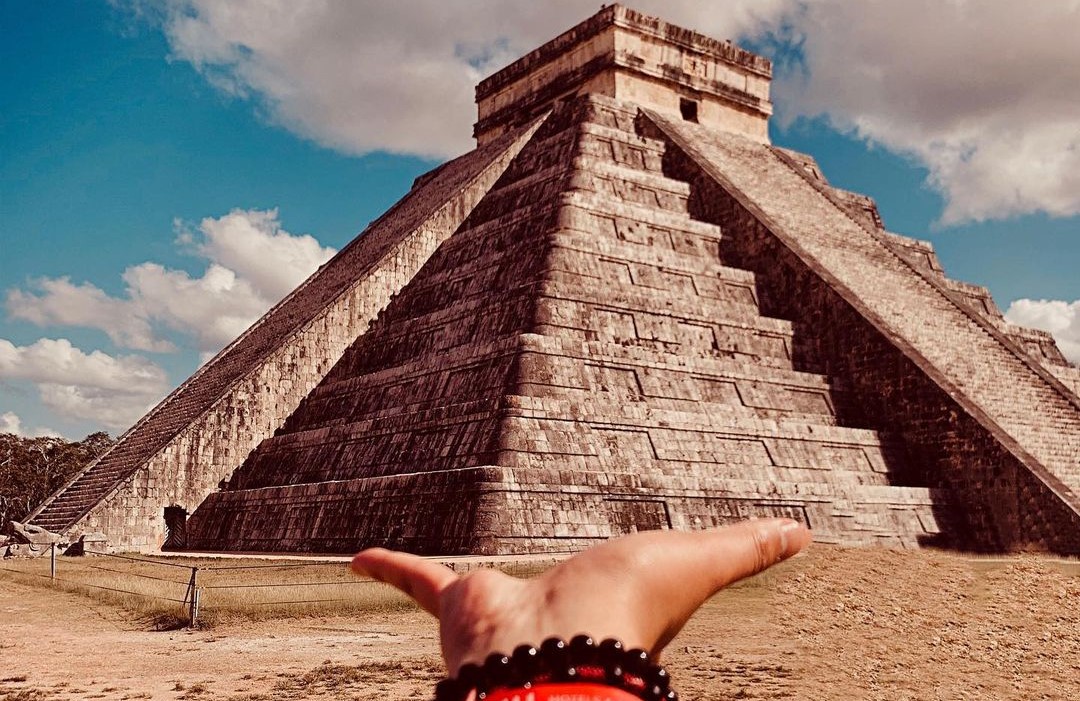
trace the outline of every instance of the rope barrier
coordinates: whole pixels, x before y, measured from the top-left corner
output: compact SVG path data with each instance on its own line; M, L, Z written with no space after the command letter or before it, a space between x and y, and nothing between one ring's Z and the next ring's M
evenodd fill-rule
M348 563L322 562L313 562L309 563L299 563L275 565L259 565L237 566L210 566L200 567L201 570L217 571L238 570L269 569L282 569L321 566L347 567Z
M54 578L49 575L19 570L0 566L0 570L47 579L53 582L63 582L71 585L133 595L151 599L155 599L184 604L182 600L127 590L101 586L58 577Z
M338 598L334 598L332 599L322 599L300 600L275 602L255 602L249 605L259 606L280 605L291 605L302 604L321 603L344 602L354 601L352 599Z
M345 579L340 580L336 580L309 582L290 582L259 584L215 585L208 585L201 587L205 589L237 589L260 588L283 587L301 587L314 586L337 585L376 584L382 583L374 579L353 581Z
M167 601L181 604L184 603L182 600L126 590L101 586L59 578L56 578L56 581L69 583L78 586L87 587L95 589L138 596L145 598Z
M88 568L122 575L142 578L187 586L189 582L185 581L175 580L132 572L126 572L122 570L113 569L89 564L83 565Z
M177 580L86 563L79 563L82 567L118 575L118 579L128 576L187 587L183 600L116 587L111 587L52 576L48 573L35 572L0 566L0 570L48 580L53 583L63 583L67 585L179 604L185 607L192 599L191 582ZM273 582L257 584L215 584L200 586L196 590L213 590L220 591L248 589L270 589L286 587L306 587L367 585L383 583L374 579L343 578L335 580ZM128 561L168 566L194 572L272 569L278 570L318 566L341 566L336 563L296 563L276 565L201 567L159 561L132 556L107 553L88 552L92 554ZM282 601L250 602L251 606L276 606L352 602L357 600L349 598L332 598L302 599Z
M4 567L0 567L0 570L11 572L22 575L33 576L39 577L47 579L52 579L51 575L39 573Z
M180 568L188 570L192 569L192 565L184 565L176 563L124 555L94 551L86 551L87 554L92 555L116 558L119 559L158 565L172 567Z

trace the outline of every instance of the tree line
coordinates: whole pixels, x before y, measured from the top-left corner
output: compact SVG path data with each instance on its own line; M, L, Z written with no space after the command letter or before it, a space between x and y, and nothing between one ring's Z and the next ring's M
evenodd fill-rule
M5 532L11 520L22 521L29 513L91 461L110 447L116 441L104 432L96 432L79 441L70 441L57 437L23 437L8 433L0 433L0 532Z

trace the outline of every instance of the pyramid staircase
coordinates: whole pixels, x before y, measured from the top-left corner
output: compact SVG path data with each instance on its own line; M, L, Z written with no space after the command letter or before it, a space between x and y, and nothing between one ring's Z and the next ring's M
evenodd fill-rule
M826 541L913 544L939 537L950 505L948 492L920 486L902 444L882 432L839 424L848 391L836 378L800 371L792 364L793 330L789 321L761 316L753 274L722 264L725 238L719 227L693 219L688 212L689 185L663 175L664 142L636 135L633 108L592 95L556 110L465 221L285 422L190 519L188 534L195 549L351 551L372 543L422 552L514 552L577 549L612 535L642 529L707 527L750 516L783 515L803 519Z
M965 507L963 531L976 535L972 546L997 550L1031 546L1075 552L1080 548L1080 398L1069 384L1059 354L1038 353L1024 342L1034 336L996 321L991 308L973 309L972 291L913 261L905 245L853 213L835 193L782 150L646 112L644 131L664 140L676 156L667 168L699 186L698 215L741 233L735 259L768 277L769 310L786 312L814 334L810 353L855 384L863 419L894 427L922 464L921 478L925 483L950 490Z
M515 154L536 125L527 125L444 165L417 180L411 192L199 370L119 438L112 448L87 466L32 513L27 522L74 539L84 532L105 531L113 545L155 550L165 538L162 508L173 504L192 510L234 470L238 462L279 426L337 358L466 215Z

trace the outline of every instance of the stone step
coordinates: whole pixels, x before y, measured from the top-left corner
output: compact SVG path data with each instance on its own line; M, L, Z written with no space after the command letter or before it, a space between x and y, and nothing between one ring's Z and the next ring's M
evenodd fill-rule
M578 126L579 142L595 143L620 143L654 153L662 156L666 147L662 140L638 134L635 130L615 127L598 123L597 121L585 121ZM613 158L602 158L607 162L620 164Z
M919 370L990 432L1003 432L1006 446L1012 441L1068 487L1057 492L1072 514L1080 508L1080 406L1074 396L1057 388L1028 355L967 306L956 302L935 277L920 275L888 241L858 223L779 154L764 145L653 115L649 119L708 173L712 174L753 204L772 228L772 234L797 250L801 260L828 277L830 287L856 308L888 341L911 358ZM1044 479L1032 463L1034 480Z
M680 197L685 201L690 196L690 187L688 183L667 176L662 173L646 170L642 170L585 154L581 154L574 157L571 163L573 175L569 181L571 188L611 193L613 191L589 186L594 179L599 178L610 181L615 180L640 186L648 189L666 193Z
M664 148L661 141L642 137L621 130L605 127L595 124L586 124L581 126L581 132L585 137L578 139L576 154L611 162L635 170L662 173L662 159Z
M711 441L730 443L741 451L747 441L754 443L753 453L774 452L779 455L783 446L772 446L777 441L796 442L803 445L835 446L856 449L881 447L895 444L894 440L874 430L822 424L806 421L748 416L724 412L709 414L651 407L644 403L624 402L595 393L590 398L578 401L561 398L534 397L518 395L504 398L502 404L509 409L509 422L515 426L513 441L546 442L536 431L549 431L560 438L546 441L550 444L571 440L581 448L576 454L595 455L618 448L608 439L627 439L629 448L619 448L630 455L630 449L658 456L670 446L674 452L684 446L706 446ZM598 444L590 449L589 439ZM884 470L884 466L874 463L875 468Z
M365 536L346 527L354 520L357 503L378 523L368 526L383 534L393 523L405 493L420 519L436 517L441 507L430 500L442 498L449 484L467 502L481 507L481 520L472 528L491 529L507 538L527 537L533 524L549 524L544 548L578 539L577 547L636 529L642 508L661 519L646 519L648 528L672 526L687 529L720 525L756 515L790 515L811 523L817 537L851 543L856 540L913 546L939 531L935 513L950 508L949 494L925 489L876 485L782 482L767 484L755 479L687 483L681 478L623 472L581 472L479 465L470 468L386 478L374 477L216 493L188 524L194 541L213 543L221 527L230 527L229 537L249 548L264 549L274 542L293 548L314 538L324 544L350 537L336 549L362 548ZM268 518L260 524L230 521L227 514L256 508ZM286 517L295 513L302 521Z
M583 191L610 198L619 203L631 203L677 213L688 213L687 206L689 195L687 184L670 180L656 174L622 167L605 169L594 166L585 168L589 161L580 158L575 160L575 165L582 164L583 167L574 169L566 184L566 191Z
M714 317L699 309L662 313L647 310L650 297L675 304L685 301L671 294L666 301L662 295L626 295L621 300L617 292L605 299L599 290L593 291L594 299L566 299L571 294L585 295L585 291L548 283L545 287L546 296L537 304L534 332L547 335L569 335L585 341L601 341L644 346L660 350L718 357L771 358L790 367L792 331L789 322L754 315L752 309L741 311L734 305L716 305Z
M635 459L632 466L613 465L597 457L567 456L563 454L520 451L505 451L500 454L500 463L514 468L522 481L527 484L545 480L544 475L558 475L565 470L599 475L598 480L603 486L636 487L649 488L648 480L632 479L639 474L662 475L664 487L707 491L718 494L731 494L752 484L752 491L743 492L750 496L769 493L773 484L799 485L791 491L804 497L816 495L815 489L828 496L856 485L891 486L889 474L864 469L852 470L830 465L814 464L779 466L768 463L739 463L717 464L678 460L660 460L645 456Z
M631 240L617 235L614 231L587 233L569 229L556 229L549 237L555 247L577 252L583 255L616 260L632 266L640 266L689 274L702 279L715 278L742 285L753 291L755 284L755 278L752 272L724 265L719 258L719 240L696 237L679 237L677 245L662 246L650 241Z
M647 404L652 410L696 414L712 417L739 416L785 421L790 420L818 425L838 425L826 393L808 392L805 400L787 387L758 383L741 388L735 383L725 383L722 389L702 380L700 386L691 381L676 385L653 384L656 389L643 390L641 381L625 369L615 371L597 369L595 383L607 381L607 387L577 388L558 385L546 378L542 381L530 381L529 377L523 377L515 387L518 394L548 399L567 400L576 405L598 399L619 403ZM681 392L687 396L679 397L669 396ZM655 396L662 393L668 396Z
M729 358L684 355L637 346L628 346L611 342L591 341L535 334L523 334L473 346L470 357L456 362L449 358L434 369L425 359L415 359L390 367L359 375L330 377L310 394L307 401L336 395L375 392L386 386L422 382L444 386L450 374L458 375L468 368L490 365L496 359L514 355L518 352L539 354L557 361L564 358L575 367L574 373L581 374L587 365L640 370L646 373L673 374L665 383L680 387L687 377L706 383L728 382L743 387L752 394L758 384L779 385L811 393L845 393L845 389L819 375ZM572 380L563 376L562 385L584 388L590 386L587 379ZM731 396L746 392L736 387ZM452 397L456 392L448 387L447 391Z
M616 225L616 219L631 222L640 229L642 225L670 231L678 231L719 240L723 237L720 227L693 219L689 215L657 207L631 202L621 202L603 194L582 190L566 191L558 197L561 207L558 220L559 226L585 232L609 230Z

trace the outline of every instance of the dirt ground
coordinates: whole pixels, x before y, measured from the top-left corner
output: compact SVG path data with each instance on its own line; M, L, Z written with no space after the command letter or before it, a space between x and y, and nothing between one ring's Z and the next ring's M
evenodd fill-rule
M1080 565L1031 556L1000 561L974 560L939 553L841 549L815 545L809 553L711 600L664 653L676 686L685 699L901 700L974 699L1080 699ZM434 620L419 612L382 613L346 618L312 618L221 624L210 630L152 631L146 622L82 596L35 588L0 577L0 701L60 701L71 699L221 699L251 701L290 699L426 699L441 671Z

